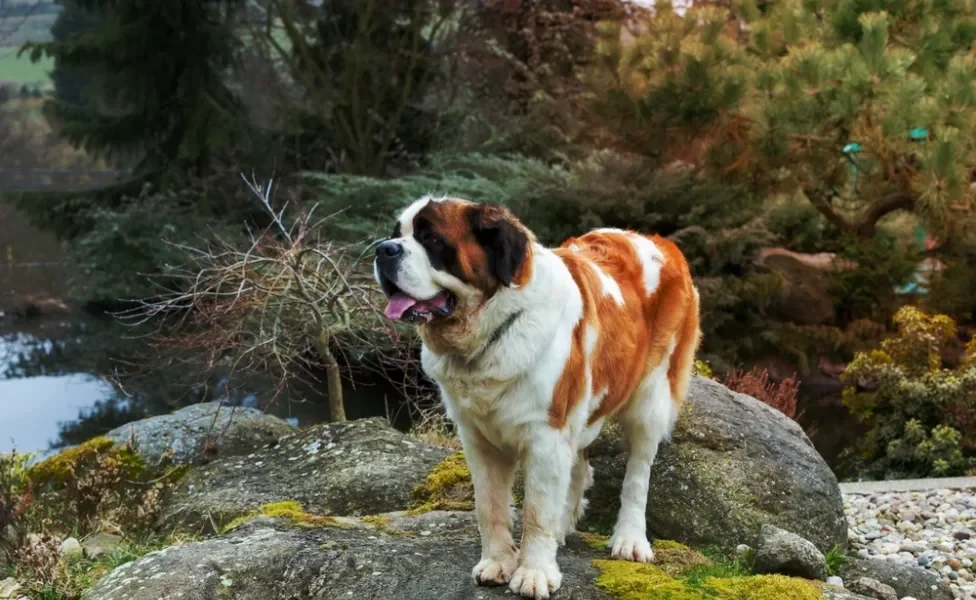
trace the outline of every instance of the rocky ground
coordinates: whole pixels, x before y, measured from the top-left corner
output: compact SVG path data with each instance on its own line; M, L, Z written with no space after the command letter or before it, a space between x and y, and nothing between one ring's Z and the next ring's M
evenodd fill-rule
M844 494L844 505L849 527L849 537L853 548L860 557L886 561L891 563L917 565L937 574L949 582L957 599L976 600L976 569L973 564L976 559L976 489L960 490L942 490L857 494Z
M46 460L29 471L48 473L72 463L72 473L87 467L70 461L97 453L122 457L145 456L139 465L163 457L182 466L168 471L178 477L146 519L155 536L152 548L129 550L124 565L114 559L100 563L87 538L64 540L59 555L67 557L72 540L77 561L61 560L78 574L74 586L83 600L279 600L359 597L437 600L481 600L513 596L505 588L478 588L469 576L479 554L470 478L462 455L396 431L379 418L296 429L271 417L246 414L226 415L221 407L209 404L137 423ZM883 544L908 539L958 551L958 569L944 556L938 575L936 554L926 566L873 557L843 562L837 551L849 542L844 501L837 480L797 424L763 403L702 378L695 378L670 443L662 445L653 469L646 521L659 559L653 566L607 560L606 533L613 528L627 456L618 432L609 429L590 449L596 482L589 492L590 511L559 556L564 579L556 600L627 600L635 598L680 598L684 600L954 600L948 580L954 575L957 592L972 570L965 537L973 520L972 495L918 497L912 522L894 504L875 496L847 498L848 517L855 539ZM0 582L0 598L19 598L37 586L26 569L11 569L15 577ZM949 537L923 533L945 522ZM908 533L919 523L917 541ZM214 430L225 434L215 443Z

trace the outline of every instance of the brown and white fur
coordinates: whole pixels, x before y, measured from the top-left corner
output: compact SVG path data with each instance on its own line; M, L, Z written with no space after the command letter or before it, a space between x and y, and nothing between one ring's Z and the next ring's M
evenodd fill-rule
M558 545L573 531L586 506L584 494L594 480L584 450L594 441L607 417L617 418L630 448L620 497L621 505L609 547L614 558L643 562L654 560L644 523L650 472L660 441L668 437L687 392L699 339L699 299L682 252L669 240L616 229L599 229L569 240L557 249L545 248L507 209L455 199L424 197L401 213L392 237L381 244L374 265L376 278L388 295L405 294L419 302L423 369L438 385L448 417L456 424L473 480L483 555L471 574L480 585L504 585L523 597L542 599L560 587L561 575L556 559ZM512 538L511 488L518 463L524 467L523 531L520 549ZM426 314L427 301L441 308L437 315Z

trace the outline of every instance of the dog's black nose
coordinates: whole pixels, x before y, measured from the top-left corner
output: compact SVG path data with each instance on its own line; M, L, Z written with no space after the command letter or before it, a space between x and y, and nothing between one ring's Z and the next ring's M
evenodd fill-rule
M376 249L376 258L389 260L398 257L402 252L402 247L398 241L388 240L379 244Z

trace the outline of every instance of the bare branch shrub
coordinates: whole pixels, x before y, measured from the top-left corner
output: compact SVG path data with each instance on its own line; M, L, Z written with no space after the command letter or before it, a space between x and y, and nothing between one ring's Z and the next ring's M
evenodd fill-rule
M408 398L416 397L417 385L413 335L392 325L383 315L383 297L375 284L367 256L372 244L346 244L323 239L317 232L324 222L337 217L333 214L313 222L315 207L305 213L294 199L277 209L274 205L274 181L263 184L244 178L245 184L270 217L271 225L259 232L251 231L244 247L216 235L204 248L181 246L189 261L168 275L170 291L120 315L130 325L163 317L170 326L156 330L154 345L183 353L190 360L201 361L206 369L229 361L231 374L264 373L273 375L274 391L268 403L276 401L292 382L302 381L317 386L316 368L325 369L331 421L346 420L342 392L343 363L349 368L367 368L387 378L401 378L395 382Z

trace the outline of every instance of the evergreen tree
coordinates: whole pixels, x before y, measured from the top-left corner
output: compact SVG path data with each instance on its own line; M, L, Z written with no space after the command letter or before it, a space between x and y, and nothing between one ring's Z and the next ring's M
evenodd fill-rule
M661 138L665 127L694 128L693 141L705 150L705 162L717 176L743 178L766 194L781 192L804 195L837 229L870 239L882 217L899 210L914 211L937 237L948 239L971 233L973 223L971 173L976 163L976 59L970 47L976 38L976 4L968 1L947 3L937 0L781 0L761 12L748 0L732 15L716 6L693 8L682 19L665 5L648 19L632 44L621 43L620 28L607 26L595 79L611 88L612 107L648 124L642 134Z
M145 276L162 271L173 258L173 247L166 242L187 242L206 228L237 227L258 208L243 200L236 174L238 165L260 171L262 157L273 158L259 142L233 87L233 73L242 45L235 28L246 6L246 0L72 0L74 9L97 21L97 28L69 26L71 21L61 21L61 38L42 43L27 43L21 50L36 60L51 56L62 73L96 74L89 94L77 102L76 90L69 82L65 94L45 101L45 114L61 137L94 157L112 159L132 167L132 172L116 184L92 190L25 192L14 196L15 203L35 224L71 241L76 290L87 300L111 303L155 293ZM215 184L226 168L234 177L233 188L224 189Z
M115 156L134 161L134 177L159 183L165 188L185 184L190 177L210 175L219 162L248 149L251 133L238 98L228 85L227 76L235 62L241 45L233 26L239 11L246 5L245 0L175 0L164 2L148 0L74 0L77 9L95 14L100 21L98 29L76 31L49 42L25 44L21 51L28 51L35 62L43 56L53 57L59 67L99 71L98 103L82 105L55 97L44 108L64 139L95 156Z
M96 65L69 65L56 58L54 68L51 74L57 100L66 104L80 106L86 103L85 92L92 84L97 75ZM87 11L80 7L75 0L65 0L62 9L51 28L52 39L59 43L64 42L71 36L78 33L94 31L101 27L103 23L99 14Z

